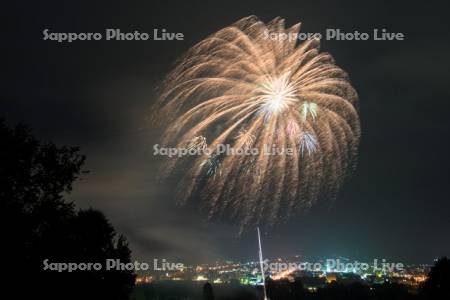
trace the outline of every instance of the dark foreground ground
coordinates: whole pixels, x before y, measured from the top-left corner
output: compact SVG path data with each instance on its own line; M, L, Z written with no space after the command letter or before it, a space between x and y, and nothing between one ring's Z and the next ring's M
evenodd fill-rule
M314 292L310 292L303 288L286 282L282 282L268 288L268 295L270 300L348 300L406 300L447 299L439 297L424 297L402 285L392 284L384 284L370 287L366 285L356 284L347 285L331 284ZM228 284L212 285L213 295L203 295L204 283L184 281L165 281L155 283L136 286L131 298L133 300L231 300L263 300L263 293L261 287L238 285L240 284Z
M133 300L152 300L156 299L161 300L176 300L187 299L192 300L203 299L203 287L204 283L198 282L181 282L165 281L149 284L136 286L131 298ZM222 284L220 285L213 285L214 299L217 300L246 299L250 300L255 299L260 299L261 292L259 288L251 286L244 286L236 284Z

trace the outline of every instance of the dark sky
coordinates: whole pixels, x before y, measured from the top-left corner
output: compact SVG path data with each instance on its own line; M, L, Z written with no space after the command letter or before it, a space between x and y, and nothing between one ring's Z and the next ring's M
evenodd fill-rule
M13 7L4 7L2 46L7 52L2 65L3 73L0 113L11 125L20 120L30 124L40 138L61 144L78 145L87 156L86 169L92 171L76 184L71 199L80 207L93 207L103 210L116 228L128 237L135 257L139 259L165 258L186 261L209 261L219 258L245 259L257 257L255 233L237 236L235 229L226 224L206 225L199 212L173 205L171 183L162 181L158 175L159 160L152 156L152 145L158 142L156 130L149 123L150 108L157 96L155 89L178 57L201 39L245 16L254 14L266 22L277 16L284 17L288 25L302 21L302 31L323 33L328 28L338 28L347 32L372 32L375 27L405 33L405 41L322 41L321 48L334 56L338 65L348 72L359 95L362 136L358 166L353 177L343 188L333 206L320 205L307 214L264 233L265 254L270 257L301 253L309 255L342 255L357 259L378 257L405 262L429 262L438 255L450 255L449 150L449 57L450 52L448 6L444 1L358 1L260 1L144 1L137 3L129 1L77 4L62 1L52 2L22 1ZM120 28L122 32L132 31L151 32L155 27L184 33L185 41L95 41L66 44L42 40L45 27L55 32L104 32L105 28Z

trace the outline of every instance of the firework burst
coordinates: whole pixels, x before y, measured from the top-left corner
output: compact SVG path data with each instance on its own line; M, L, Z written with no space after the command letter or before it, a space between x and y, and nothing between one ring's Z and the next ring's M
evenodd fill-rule
M300 150L302 157L305 151L307 151L309 156L310 155L316 151L317 145L317 141L314 136L310 133L308 132L304 132L301 137L300 140Z
M198 136L196 137L195 137L189 141L186 147L188 151L192 150L203 151L207 148L207 145L206 138L202 136Z
M245 130L243 130L239 132L236 137L235 140L242 140L245 148L247 148L247 149L252 147L255 140L255 136L251 133Z
M258 154L246 155L205 154L199 156L172 160L166 164L166 171L170 172L183 163L189 166L179 184L179 200L183 203L191 199L193 195L201 194L203 206L210 218L225 217L238 221L243 228L258 224L274 224L308 208L319 199L333 199L342 183L355 163L360 134L360 126L357 111L357 94L349 82L347 74L335 64L330 54L319 52L319 40L312 39L301 42L285 37L299 32L300 24L285 28L283 19L277 18L266 24L254 16L249 16L213 34L191 48L167 77L158 104L158 113L161 122L169 122L162 144L179 147L187 144L191 147L213 150L220 144L229 144L233 148L257 148ZM272 146L295 149L292 155L267 155L263 149Z
M301 108L302 121L305 122L306 122L307 116L309 115L311 116L313 120L315 120L317 116L317 104L304 101Z
M213 177L214 180L216 176L221 174L220 167L221 165L219 157L217 154L214 153L210 155L200 164L201 167L205 167L206 171L205 172L206 176L211 177Z

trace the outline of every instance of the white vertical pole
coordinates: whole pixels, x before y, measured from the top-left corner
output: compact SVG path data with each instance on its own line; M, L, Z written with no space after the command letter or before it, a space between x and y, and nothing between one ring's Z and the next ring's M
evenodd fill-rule
M266 292L265 279L264 267L263 260L262 248L261 244L260 231L258 226L257 229L258 236L259 252L259 257L261 272L263 284L264 298L264 300L268 300Z

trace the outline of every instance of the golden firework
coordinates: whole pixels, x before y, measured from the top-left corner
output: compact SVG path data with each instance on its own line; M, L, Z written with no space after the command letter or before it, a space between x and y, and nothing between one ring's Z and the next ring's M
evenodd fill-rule
M195 195L200 195L203 205L211 218L223 216L237 220L243 227L262 223L273 224L309 207L319 199L333 199L349 171L355 163L360 134L360 127L357 109L357 94L350 83L347 74L335 64L331 54L319 52L319 39L302 40L287 38L299 33L300 23L285 29L283 18L277 18L266 24L253 15L242 19L210 36L194 46L183 56L165 81L158 105L158 113L168 125L163 145L181 147L187 144L191 147L206 147L213 152L219 145L228 144L233 148L252 148L260 150L249 155L204 154L196 157L185 157L167 162L167 170L171 171L181 164L187 164L188 168L179 184L179 199L183 204ZM273 147L295 149L290 155L266 155L264 148Z

